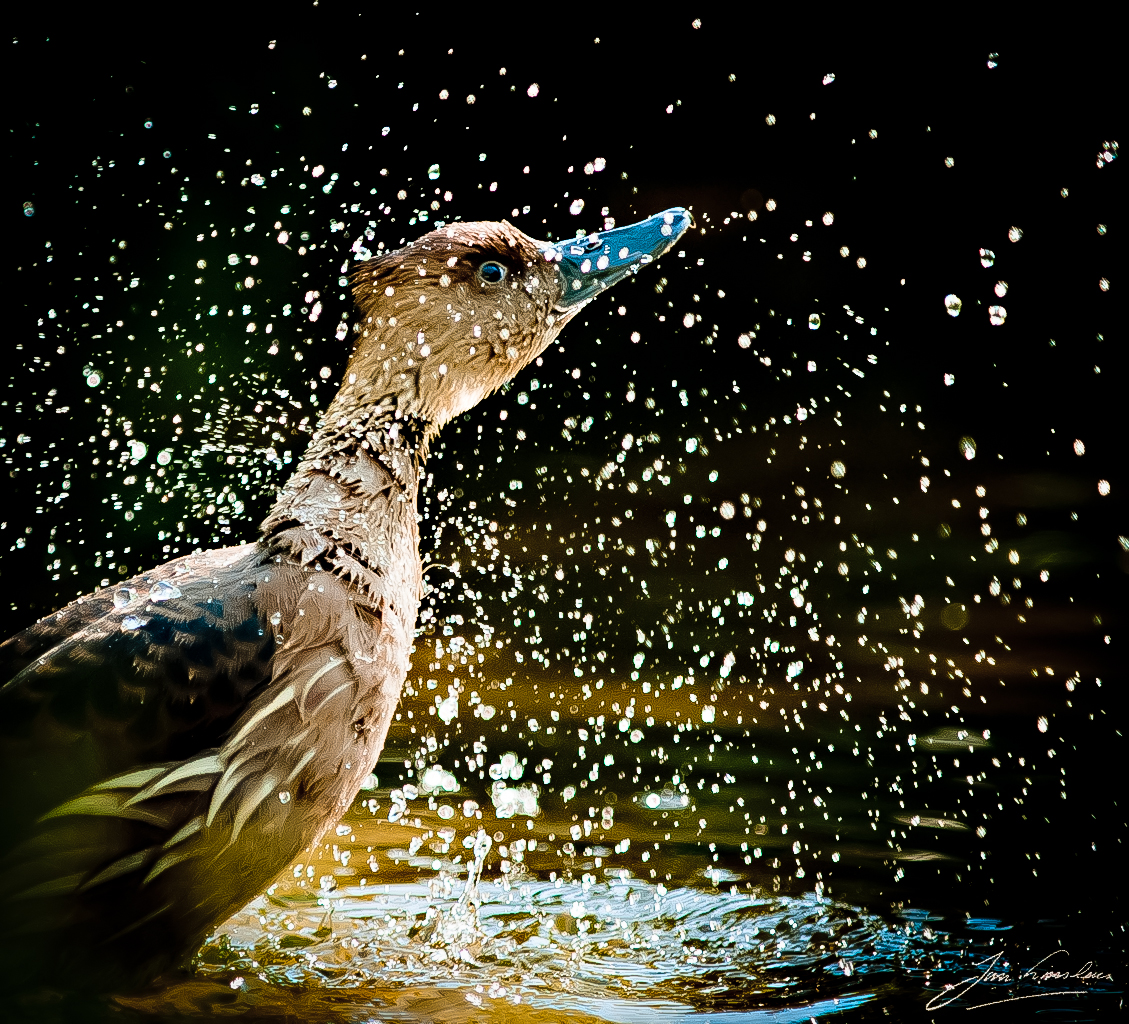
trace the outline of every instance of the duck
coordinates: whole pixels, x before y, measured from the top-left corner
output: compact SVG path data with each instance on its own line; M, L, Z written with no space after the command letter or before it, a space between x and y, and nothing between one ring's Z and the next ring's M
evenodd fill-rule
M406 679L424 585L419 544L418 496L429 447L444 424L474 407L540 355L589 301L670 249L692 224L687 210L675 207L644 220L556 243L536 240L508 222L458 222L438 227L410 243L359 262L352 274L355 344L339 390L321 419L303 458L250 543L189 554L74 601L0 644L0 822L0 969L8 986L43 985L115 991L141 986L186 963L213 929L258 894L345 814L378 761Z

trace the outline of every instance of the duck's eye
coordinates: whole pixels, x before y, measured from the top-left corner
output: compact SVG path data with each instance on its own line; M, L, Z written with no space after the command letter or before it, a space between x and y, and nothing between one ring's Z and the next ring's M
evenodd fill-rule
M505 266L495 261L487 261L479 267L478 274L481 280L487 284L497 284L504 280L506 276L507 270Z

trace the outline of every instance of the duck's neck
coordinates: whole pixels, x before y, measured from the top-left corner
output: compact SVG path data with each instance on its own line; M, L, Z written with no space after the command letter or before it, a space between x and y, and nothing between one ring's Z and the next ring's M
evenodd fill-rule
M408 529L416 536L415 520L420 472L426 453L426 425L398 415L399 402L394 394L376 399L347 384L331 404L297 470L282 490L275 505L262 524L263 541L274 553L348 576L364 587L374 585L373 574L382 575L399 544L395 533Z

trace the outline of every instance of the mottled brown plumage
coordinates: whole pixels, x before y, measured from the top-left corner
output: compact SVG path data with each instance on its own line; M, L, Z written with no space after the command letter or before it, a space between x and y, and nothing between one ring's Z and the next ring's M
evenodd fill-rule
M439 427L509 379L547 347L575 312L601 290L669 247L690 223L685 211L675 210L630 227L555 246L535 241L507 223L467 223L439 229L406 247L361 264L354 276L359 338L343 382L296 473L282 491L254 543L190 555L72 603L4 643L5 683L0 690L0 821L0 961L8 984L90 985L107 988L143 981L190 956L208 932L262 889L345 812L378 758L405 679L422 586L416 513L420 466Z

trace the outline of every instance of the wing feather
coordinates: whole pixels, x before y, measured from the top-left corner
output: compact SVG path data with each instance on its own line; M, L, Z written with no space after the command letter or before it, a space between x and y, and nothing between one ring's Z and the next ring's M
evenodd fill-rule
M258 544L190 557L72 604L0 647L0 771L28 782L0 794L6 829L0 833L0 937L36 932L66 934L65 947L84 951L71 967L107 962L118 939L151 936L152 956L193 948L212 927L268 885L277 871L318 838L348 806L378 757L406 668L415 609L364 594L350 579L282 560Z

